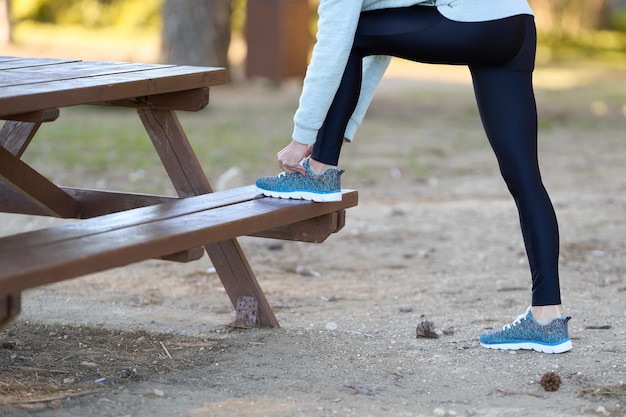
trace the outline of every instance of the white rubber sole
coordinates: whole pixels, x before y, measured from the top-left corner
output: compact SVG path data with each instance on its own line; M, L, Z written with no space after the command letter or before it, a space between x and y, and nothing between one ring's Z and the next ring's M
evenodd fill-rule
M257 187L257 191L263 195L275 198L305 200L317 202L335 202L342 201L342 195L341 191L330 193L317 193L305 191L284 192L280 192L272 191L261 189Z
M518 350L522 349L527 350L533 350L539 352L553 354L563 353L572 349L572 342L568 338L568 340L556 345L547 345L533 342L513 343L489 344L479 343L486 348L500 350Z

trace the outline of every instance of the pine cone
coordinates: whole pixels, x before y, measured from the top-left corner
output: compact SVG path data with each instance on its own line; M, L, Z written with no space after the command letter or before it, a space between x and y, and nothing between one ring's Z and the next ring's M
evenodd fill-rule
M546 372L542 377L540 383L543 388L547 391L557 391L559 388L562 381L560 377L557 373L553 372Z
M421 337L426 338L430 338L435 339L439 337L439 335L435 331L433 322L429 321L424 321L419 323L416 329L416 337L419 338Z

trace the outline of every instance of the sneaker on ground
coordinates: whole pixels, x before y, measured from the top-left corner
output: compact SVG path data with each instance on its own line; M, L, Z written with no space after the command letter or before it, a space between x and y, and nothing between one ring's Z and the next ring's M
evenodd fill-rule
M334 168L329 168L319 175L312 171L309 165L308 159L302 163L306 170L306 174L283 172L277 176L259 178L256 182L256 186L258 191L266 196L278 198L311 200L317 202L323 202L342 201L342 196L340 178L344 171Z
M568 334L568 322L571 317L553 319L550 323L543 325L535 320L529 307L525 314L521 315L512 323L504 326L501 330L486 332L480 336L480 344L485 347L493 349L514 350L524 349L547 353L562 353L572 349L572 344Z

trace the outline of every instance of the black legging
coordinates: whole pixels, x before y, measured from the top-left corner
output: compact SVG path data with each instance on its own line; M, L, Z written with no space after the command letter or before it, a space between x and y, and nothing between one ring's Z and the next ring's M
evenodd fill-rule
M536 33L533 16L523 15L485 22L456 22L443 17L435 7L414 6L362 12L353 47L340 85L314 146L312 158L331 165L337 165L346 127L358 101L362 77L362 58L371 55L389 55L420 62L448 64L468 65L472 75L475 94L484 129L497 158L501 173L517 205L524 240L532 275L532 305L537 306L561 304L558 271L559 239L557 222L553 207L541 179L537 156L537 115L532 83L536 45Z

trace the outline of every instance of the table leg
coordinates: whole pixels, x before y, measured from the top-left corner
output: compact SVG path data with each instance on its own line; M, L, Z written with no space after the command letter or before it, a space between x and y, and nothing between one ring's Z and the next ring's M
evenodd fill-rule
M213 191L175 113L170 110L159 110L147 108L139 108L138 113L149 135L174 186L181 197L186 197L208 193ZM233 305L236 306L238 298L242 296L252 296L257 298L259 307L259 320L261 325L271 327L278 327L278 322L236 238L204 246L216 270Z
M27 198L42 209L48 214L53 216L65 218L75 218L80 216L80 205L76 200L29 166L9 151L0 146L0 180L7 184Z

